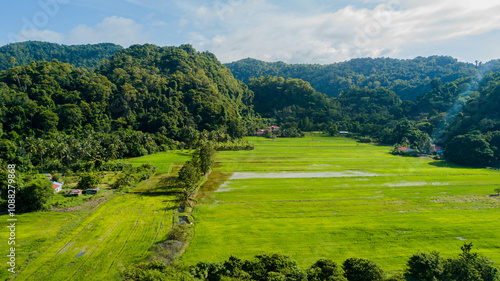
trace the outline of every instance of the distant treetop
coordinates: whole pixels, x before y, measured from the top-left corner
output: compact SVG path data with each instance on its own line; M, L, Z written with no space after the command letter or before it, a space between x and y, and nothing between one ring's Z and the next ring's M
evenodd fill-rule
M0 47L0 70L4 70L8 69L14 65L25 65L30 63L43 60L47 61L51 61L55 59L61 62L73 64L76 67L85 68L90 70L99 67L102 63L103 59L107 59L124 48L113 43L107 43L80 45L73 45L69 46L52 43L36 41L28 41L26 42L16 43L10 44Z
M395 92L403 100L415 100L417 96L431 91L430 80L439 79L444 83L455 81L456 79L473 76L477 73L477 68L474 64L461 62L449 56L432 56L430 57L419 57L412 59L372 58L361 58L327 65L309 64L289 64L282 62L266 62L249 58L226 64L236 77L246 83L252 78L269 75L287 78L297 78L309 82L314 89L331 97L335 97L353 87L358 87L372 89L383 87Z

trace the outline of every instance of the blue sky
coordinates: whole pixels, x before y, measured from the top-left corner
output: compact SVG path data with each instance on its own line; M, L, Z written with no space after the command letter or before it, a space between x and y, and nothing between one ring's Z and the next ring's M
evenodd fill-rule
M500 3L496 0L358 0L351 1L303 0L183 0L24 0L20 1L4 1L0 14L0 45L27 40L38 40L71 45L106 42L111 42L127 47L132 44L152 43L161 46L191 43L198 51L212 51L223 63L249 57L270 61L283 61L291 63L315 63L326 64L361 57L413 58L419 56L450 55L462 61L487 61L500 58Z

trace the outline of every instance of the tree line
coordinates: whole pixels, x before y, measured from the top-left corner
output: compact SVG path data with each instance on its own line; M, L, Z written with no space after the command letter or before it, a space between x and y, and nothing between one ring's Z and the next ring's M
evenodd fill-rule
M324 65L312 64L288 64L281 62L266 62L248 58L236 62L225 64L234 73L235 77L245 82L249 82L251 78L257 78L263 76L275 76L299 79L309 82L316 90L331 97L335 97L354 87L373 89L384 88L397 93L402 100L414 100L419 96L431 90L430 82L434 79L440 79L444 82L451 82L457 79L476 75L480 68L498 70L499 63L495 61L479 66L469 63L458 62L455 58L445 56L430 56L404 60L387 58L360 58L338 63ZM492 64L496 66L494 69Z
M195 265L187 267L180 264L168 266L160 258L129 267L121 273L125 280L174 280L185 281L189 280L218 281L242 280L269 281L279 280L288 281L431 281L439 280L444 281L491 281L500 280L500 272L489 259L471 251L472 243L461 246L462 252L456 257L443 259L438 252L426 253L416 253L407 260L406 267L401 274L388 276L379 265L367 259L359 258L348 258L340 265L329 259L320 259L304 271L291 257L278 253L256 255L252 260L243 260L234 256L223 262L200 262Z
M33 61L51 61L55 59L61 62L68 63L80 68L85 68L91 70L99 67L104 59L108 59L117 52L123 50L123 47L111 43L107 43L67 46L54 43L34 41L14 43L0 47L0 70L6 70L16 65L24 65L29 64Z

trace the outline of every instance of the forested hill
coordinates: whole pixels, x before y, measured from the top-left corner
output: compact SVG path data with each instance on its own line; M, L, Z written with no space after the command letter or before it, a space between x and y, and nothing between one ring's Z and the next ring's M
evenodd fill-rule
M10 44L0 47L0 70L5 70L10 68L15 65L25 65L35 61L40 61L42 60L51 61L55 59L61 62L69 63L77 67L89 69L93 69L101 65L103 59L109 58L118 51L123 50L123 47L115 44L109 43L78 45L67 46L53 43L34 41L28 41L26 42Z
M0 163L25 163L23 167L52 165L54 169L79 165L88 161L92 162L124 157L139 156L175 147L181 142L187 145L193 144L208 133L203 130L215 132L224 140L243 136L261 125L252 126L254 118L252 102L253 94L243 82L235 79L229 70L217 60L213 54L207 52L199 53L188 44L177 47L160 47L148 44L132 46L117 53L94 72L55 60L32 62L26 65L16 66L0 72ZM44 155L52 157L25 157L40 148ZM61 161L63 150L68 157ZM72 155L84 155L80 157L69 157Z
M233 135L243 136L245 128L243 123L253 112L250 106L253 96L246 85L234 78L230 71L219 62L213 54L196 52L189 44L178 47L160 47L148 44L132 46L116 54L95 72L89 71L56 61L41 61L14 67L0 73L0 120L6 131L13 131L22 136L39 136L52 132L61 131L74 135L81 135L83 131L107 132L122 128L151 133L161 132L168 137L179 140L186 140L185 131L196 130L215 130L223 126Z
M440 79L443 83L455 81L457 79L476 75L479 68L472 64L460 62L449 56L433 56L428 58L420 57L409 60L405 60L386 58L364 58L326 65L310 64L288 64L281 62L266 62L248 58L225 65L234 73L235 77L247 83L250 79L268 75L289 78L297 78L309 82L314 89L331 97L335 97L354 86L363 88L376 89L382 87L395 92L403 100L415 100L418 96L431 90L430 81L434 79Z

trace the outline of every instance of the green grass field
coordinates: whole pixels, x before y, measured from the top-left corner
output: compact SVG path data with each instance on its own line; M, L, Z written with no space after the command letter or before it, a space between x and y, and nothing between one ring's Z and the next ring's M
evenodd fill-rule
M161 152L156 154L133 158L128 159L124 162L130 163L134 168L143 164L147 164L149 163L154 165L158 168L156 173L168 173L173 163L183 163L191 159L191 152L186 150L183 151L180 150L176 151Z
M98 200L95 205L84 204L82 208L64 212L37 212L17 215L16 232L16 268L19 275L13 276L8 272L6 263L1 263L0 280L32 280L121 280L120 269L150 257L153 244L163 242L171 228L176 209L176 196L152 194L117 194L93 199ZM171 163L182 163L191 157L183 153L169 152L127 160L137 165L144 163L160 164L160 172L166 173ZM0 240L5 245L0 248L0 255L6 257L8 250L7 216L0 216ZM146 183L137 184L139 189ZM152 181L157 181L155 176Z
M500 264L500 198L492 195L500 183L500 171L467 168L428 158L407 158L389 154L390 147L358 143L354 140L315 135L313 142L309 136L301 139L279 139L275 141L262 138L249 138L255 145L254 151L218 152L216 168L200 192L199 199L203 199L192 213L196 219L195 235L182 260L191 265L199 261L223 261L232 254L242 258L251 258L256 254L278 252L290 255L305 269L321 258L329 258L340 263L350 257L368 258L380 264L385 271L401 271L409 257L417 251L429 252L435 250L447 257L457 256L464 242L472 242L476 251Z

